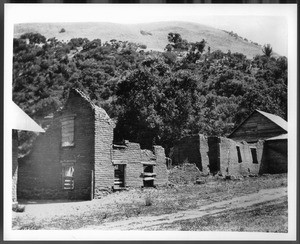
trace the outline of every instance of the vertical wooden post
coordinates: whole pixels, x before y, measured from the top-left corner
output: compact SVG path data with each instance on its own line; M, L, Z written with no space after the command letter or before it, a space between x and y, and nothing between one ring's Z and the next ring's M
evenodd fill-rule
M90 200L93 200L94 196L94 170L91 170L91 187Z

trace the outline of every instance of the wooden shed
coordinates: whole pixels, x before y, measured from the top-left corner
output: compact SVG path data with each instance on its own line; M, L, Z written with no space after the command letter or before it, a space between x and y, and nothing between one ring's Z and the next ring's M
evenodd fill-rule
M265 167L267 167L267 172L270 173L286 173L288 170L287 158L288 148L288 134L284 134L282 135L270 138L265 140L264 150L263 157Z
M288 133L287 132L287 121L276 115L265 112L258 110L253 111L240 125L236 127L233 131L228 137L236 141L246 141L249 143L256 142L259 140L264 140L273 137Z

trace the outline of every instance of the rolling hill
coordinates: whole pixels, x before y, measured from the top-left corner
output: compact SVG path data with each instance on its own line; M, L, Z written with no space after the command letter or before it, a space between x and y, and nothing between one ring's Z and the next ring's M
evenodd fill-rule
M158 22L142 24L120 24L104 22L72 23L37 23L15 24L14 36L18 37L23 34L29 32L37 32L43 35L47 38L55 37L59 40L67 41L73 38L84 37L90 40L98 38L104 42L113 39L138 43L146 45L148 49L162 51L167 44L168 43L167 36L169 32L175 32L181 34L182 38L193 42L200 41L204 38L207 42L207 46L211 46L211 51L218 50L218 49L226 53L229 49L232 52L240 52L250 58L262 53L262 46L243 39L242 37L231 35L223 30L218 29L196 23L186 22L166 22ZM63 27L66 32L59 32Z

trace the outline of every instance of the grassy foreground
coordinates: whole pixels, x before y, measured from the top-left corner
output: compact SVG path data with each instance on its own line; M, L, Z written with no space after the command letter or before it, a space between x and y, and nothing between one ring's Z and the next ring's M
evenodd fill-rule
M111 194L101 199L65 205L60 209L59 207L61 203L56 203L55 209L48 214L40 215L36 215L25 208L24 213L13 213L13 229L25 230L28 229L76 229L91 225L100 225L103 223L126 219L131 217L144 216L157 216L163 214L174 213L182 210L195 209L198 207L225 200L257 192L262 189L274 188L287 186L287 174L270 175L266 175L258 177L248 177L237 180L225 180L220 178L210 177L203 178L203 184L194 184L189 181L180 182L172 177L172 171L170 174L170 181L175 183L168 186L155 189L132 189L125 191ZM220 214L209 216L204 216L203 218L176 222L170 226L163 226L159 229L174 230L192 230L257 231L287 232L287 200L279 203L264 204L245 209L238 209L238 211L225 211ZM47 204L44 204L44 210L47 210Z
M223 212L219 214L214 214L210 216L188 220L176 221L171 224L167 224L152 228L145 228L142 230L154 230L158 228L165 230L192 231L231 231L254 232L261 232L284 233L288 233L288 204L287 198L281 202L258 204L248 208L241 208Z

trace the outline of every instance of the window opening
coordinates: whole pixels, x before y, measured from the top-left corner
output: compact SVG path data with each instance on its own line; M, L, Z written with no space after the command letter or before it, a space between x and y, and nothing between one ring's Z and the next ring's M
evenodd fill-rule
M144 174L143 172L144 180L144 187L154 187L154 178L155 174L153 172L153 165L145 165L143 166L144 170Z
M73 164L71 165L63 165L62 171L63 181L62 179L63 185L64 186L62 186L64 190L73 190L74 188L74 166Z
M242 159L241 155L240 148L239 146L236 146L238 159L238 163L242 163Z
M257 156L257 152L256 148L251 148L250 151L251 149L252 160L253 164L258 164Z
M62 139L61 143L62 147L74 146L74 116L70 116L72 117L68 117L62 118L61 123L61 129Z
M114 166L114 183L115 189L119 187L125 187L125 166L127 165L123 164L118 164Z

